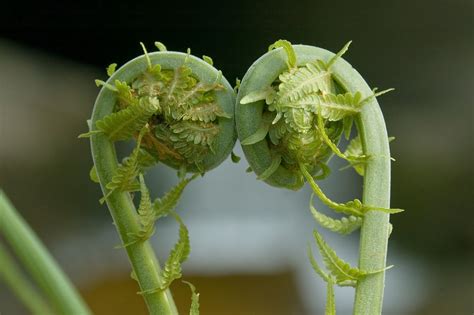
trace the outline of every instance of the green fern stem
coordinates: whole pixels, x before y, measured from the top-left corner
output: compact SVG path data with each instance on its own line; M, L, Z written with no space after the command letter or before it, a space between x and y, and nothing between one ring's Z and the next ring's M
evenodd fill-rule
M376 98L371 98L363 108L361 114L356 117L356 122L362 144L364 155L373 157L366 164L363 182L363 194L362 203L388 209L390 205L390 189L391 173L389 140L383 115ZM360 233L359 266L360 270L380 270L386 267L389 231L389 222L390 214L379 211L368 211L364 217ZM384 286L385 282L385 272L380 272L361 279L357 284L354 308L354 314L382 314ZM348 91L353 92L360 91L365 98L373 94L370 88L360 74L346 61L340 59L332 66L336 80Z

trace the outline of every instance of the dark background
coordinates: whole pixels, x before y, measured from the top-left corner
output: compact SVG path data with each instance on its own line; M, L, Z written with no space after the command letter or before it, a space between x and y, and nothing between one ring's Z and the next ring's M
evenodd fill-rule
M138 43L142 41L151 48L155 40L165 43L169 50L185 51L190 46L194 55L209 55L231 83L244 75L247 68L277 39L289 39L293 44L303 43L336 51L349 40L354 40L350 50L345 57L366 79L369 85L384 88L393 87L397 90L380 99L389 133L397 138L392 145L392 154L398 160L393 166L392 206L407 209L405 213L392 217L395 231L390 240L411 255L419 257L427 270L439 278L427 301L413 314L471 314L474 309L471 300L474 295L472 274L474 230L472 225L473 159L473 100L472 96L474 63L473 20L474 3L468 0L438 1L278 1L237 1L216 3L152 2L119 3L93 2L55 3L39 2L35 4L11 3L0 11L0 40L3 46L25 54L40 55L47 63L64 62L93 81L95 75L103 76L103 69L112 62L123 63L141 53ZM67 122L71 144L57 147L47 163L28 163L37 156L32 152L20 162L7 154L0 155L0 186L46 240L79 225L77 217L107 218L95 211L98 191L85 176L90 165L87 143L76 141L74 135L81 131L90 112L95 92L87 94L77 116ZM6 122L17 118L16 126L32 124L8 110L16 105L13 97L1 107L0 128L3 150L14 149L19 138ZM35 119L45 119L45 125L52 127L36 140L37 145L56 135L61 114L49 121L43 111ZM8 80L16 71L2 73L4 87L22 79ZM66 217L56 214L71 203L75 209ZM17 88L17 94L28 93L33 89L27 85ZM53 81L47 94L62 93L54 88L58 81ZM67 84L70 79L66 69L61 84ZM3 65L9 64L8 60L0 59ZM45 215L46 208L52 211L51 215Z

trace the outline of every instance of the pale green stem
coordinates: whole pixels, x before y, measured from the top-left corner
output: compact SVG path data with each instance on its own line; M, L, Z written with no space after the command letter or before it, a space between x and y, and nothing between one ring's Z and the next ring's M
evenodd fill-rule
M42 296L40 296L36 289L18 267L13 259L0 242L0 278L12 291L28 310L35 315L45 315L54 314Z
M158 290L161 286L161 279L159 263L149 241L134 242L133 235L139 231L136 208L129 193L116 190L108 195L106 200L109 211L114 221L115 226L123 244L130 244L124 248L127 254L149 312L154 315L178 315L170 290ZM105 184L110 183L118 165L114 144L103 134L99 133L91 135L91 151L104 196L110 193ZM115 93L106 89L102 89L96 101L92 116L92 127L96 122L114 111L115 103ZM144 65L142 59L135 59L130 62L115 73L120 80L130 80L143 70Z
M68 315L72 314L77 315L83 315L90 314L90 311L76 290L45 247L41 242L36 235L16 210L1 189L0 189L0 231L11 246L11 247L37 284L43 290L45 295L58 313ZM3 269L5 265L1 265Z
M375 97L368 99L356 121L363 148L364 155L373 157L366 162L366 166L363 185L363 204L381 208L390 208L390 183L391 179L390 168L390 157L389 142L382 112ZM383 270L386 266L386 262L389 231L389 214L382 211L372 210L365 214L360 233L359 268L366 271ZM385 283L385 270L365 277L357 282L354 309L354 315L378 315L382 313L384 287ZM344 89L353 93L360 91L365 98L374 94L359 73L343 60L339 59L332 68L336 79Z

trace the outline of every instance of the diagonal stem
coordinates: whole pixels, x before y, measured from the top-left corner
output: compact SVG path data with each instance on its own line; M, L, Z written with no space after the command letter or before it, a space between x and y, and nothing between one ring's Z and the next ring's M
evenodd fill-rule
M67 315L71 314L84 315L90 314L90 312L74 287L33 231L15 209L1 189L0 191L0 231L11 246L13 250L28 271L51 302L57 312ZM2 263L1 267L6 268Z

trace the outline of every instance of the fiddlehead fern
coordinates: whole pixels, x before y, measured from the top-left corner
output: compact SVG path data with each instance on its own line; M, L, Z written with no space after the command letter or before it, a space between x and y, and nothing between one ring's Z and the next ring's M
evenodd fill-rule
M315 230L314 237L330 274L323 272L310 255L314 269L328 283L328 303L327 314L334 314L332 285L352 285L357 287L355 314L376 314L381 312L389 214L403 211L399 209L389 209L389 188L390 174L388 140L383 120L376 98L390 90L377 93L369 88L360 75L340 57L348 50L350 42L336 54L316 47L301 45L294 45L284 40L280 40L269 47L269 52L261 57L251 66L240 84L236 107L236 123L238 135L251 170L261 179L273 186L297 190L307 181L317 196L330 208L349 216L338 221L320 213L311 205L313 215L319 224L336 232L347 234L361 227L361 243L359 268L351 267L336 255ZM364 175L364 189L363 202L357 199L344 203L334 202L325 195L316 182L329 174L328 161L333 154L349 161L359 174ZM355 121L360 135L352 141L344 154L337 146L342 133L348 140ZM374 256L372 263L367 260Z
M177 312L168 289L172 281L181 277L181 264L188 257L190 248L187 228L177 214L173 212L184 189L191 180L217 166L230 155L236 139L233 114L236 94L221 73L212 66L212 59L206 56L202 60L188 53L168 52L163 44L156 42L158 52L148 53L142 43L145 54L130 61L115 71L116 64L109 65L106 72L110 77L106 82L97 80L97 85L102 87L95 104L89 132L79 137L90 137L94 166L90 173L91 179L100 183L104 196L100 201L106 201L115 223L133 267L133 272L151 314L176 314ZM164 270L160 270L158 262L147 240L153 233L156 220L172 213L180 225L179 240L169 257ZM160 161L178 170L181 181L163 197L152 202L143 175L147 169ZM133 140L137 142L131 154L118 165L114 142ZM141 195L138 212L133 203L132 191L140 191ZM193 312L197 312L198 303L194 296ZM195 174L186 178L187 172Z

